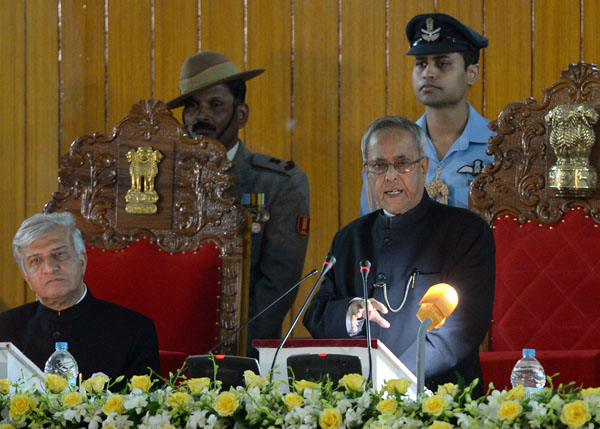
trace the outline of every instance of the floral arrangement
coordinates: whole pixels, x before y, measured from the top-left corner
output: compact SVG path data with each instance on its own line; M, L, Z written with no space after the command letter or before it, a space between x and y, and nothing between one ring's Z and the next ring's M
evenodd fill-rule
M477 380L463 388L451 383L439 387L437 392L424 395L415 401L408 398L406 393L410 383L404 379L389 380L381 390L368 389L364 378L358 374L348 374L336 383L328 380L318 383L302 380L294 381L286 390L276 381L272 382L249 371L245 371L245 387L222 391L220 382L205 378L187 379L179 373L163 383L146 376L133 376L119 392L110 391L118 383L124 384L123 376L112 382L101 373L75 386L69 386L65 378L57 375L47 375L44 388L26 387L25 383L12 384L7 380L0 380L0 429L19 428L319 428L430 428L437 429L456 428L587 428L600 427L600 388L581 389L568 385L554 389L550 378L550 386L529 398L522 386L506 391L494 390L491 384L489 394L475 400L470 397Z

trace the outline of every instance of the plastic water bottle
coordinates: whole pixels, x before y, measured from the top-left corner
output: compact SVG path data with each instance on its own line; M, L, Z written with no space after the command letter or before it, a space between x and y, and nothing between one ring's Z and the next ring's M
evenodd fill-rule
M523 349L523 356L515 365L511 374L511 383L513 388L520 384L525 388L527 396L531 396L536 393L542 390L546 383L545 372L542 366L535 356L535 349Z
M76 360L68 350L68 342L56 342L54 351L45 364L45 368L44 370L45 374L56 374L64 376L68 380L69 386L76 385L79 372Z

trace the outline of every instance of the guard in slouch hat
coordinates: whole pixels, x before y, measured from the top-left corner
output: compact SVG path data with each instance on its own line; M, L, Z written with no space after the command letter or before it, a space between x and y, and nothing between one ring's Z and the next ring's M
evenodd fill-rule
M180 87L181 95L167 102L167 107L171 109L178 107L183 106L188 99L196 93L202 90L215 85L235 80L241 80L246 81L255 77L264 72L265 68L259 68L246 71L240 72L234 63L228 59L225 55L215 51L201 51L187 58L183 63L180 74Z
M409 42L410 48L406 55L420 55L453 52L457 52L472 51L476 56L476 62L479 58L479 50L488 46L488 39L462 23L450 15L440 13L419 14L410 20L406 27L406 35Z

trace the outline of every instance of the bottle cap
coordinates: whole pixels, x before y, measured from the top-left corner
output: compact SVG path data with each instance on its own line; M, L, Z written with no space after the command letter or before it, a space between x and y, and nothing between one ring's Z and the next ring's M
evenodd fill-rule
M55 344L55 348L61 350L67 350L68 348L68 343L66 342L56 342Z
M523 356L534 356L535 358L536 353L535 349L523 349Z

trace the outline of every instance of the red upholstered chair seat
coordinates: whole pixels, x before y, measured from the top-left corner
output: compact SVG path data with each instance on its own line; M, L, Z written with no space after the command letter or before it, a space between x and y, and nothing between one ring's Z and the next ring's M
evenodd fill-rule
M561 221L551 226L528 222L522 225L512 216L502 216L494 221L494 233L497 249L496 266L496 292L488 353L481 353L485 386L492 380L497 388L510 385L510 372L514 364L520 358L522 348L535 348L548 376L560 372L554 384L574 381L587 387L600 385L599 359L600 355L600 312L597 307L600 300L600 227L580 207L567 212Z
M591 171L600 170L600 123L596 117L600 110L600 70L596 65L580 62L562 71L558 80L542 90L543 97L539 102L531 96L526 101L508 103L489 127L497 134L490 139L487 152L493 156L493 161L472 182L469 197L469 208L493 225L497 251L497 266L494 310L487 352L481 352L483 375L486 383L492 380L498 388L508 384L511 369L519 358L523 348L535 348L548 376L560 372L554 383L571 381L589 387L600 386L598 355L600 351L600 221L600 190Z
M526 347L540 349L573 350L580 349L594 349L600 346L600 229L595 221L587 216L580 207L566 213L561 221L551 226L541 226L533 222L520 225L512 216L499 218L494 223L494 233L497 249L497 260L496 293L491 330L490 351L517 350Z
M69 152L60 158L59 187L45 207L44 212L68 211L73 214L88 249L88 264L84 279L95 296L135 310L153 319L158 333L162 375L167 376L181 367L189 354L204 354L222 340L219 353L234 354L243 352L244 339L229 335L239 327L246 315L244 309L248 290L245 286L249 276L243 257L251 257L244 249L247 222L243 207L228 191L233 185L233 176L229 171L232 164L227 158L225 149L220 142L202 137L192 139L163 103L157 100L142 100L133 106L127 116L120 121L109 136L96 133L80 137L71 144ZM156 172L152 190L131 185L148 169ZM142 168L136 155L148 149L161 156L147 162L152 164Z
M95 296L135 310L153 319L158 333L160 350L171 351L185 351L191 354L202 354L217 342L219 316L215 309L219 308L220 272L221 260L218 251L213 243L206 243L195 252L167 253L146 239L142 239L119 251L104 250L88 247L88 265L85 276L85 280Z

